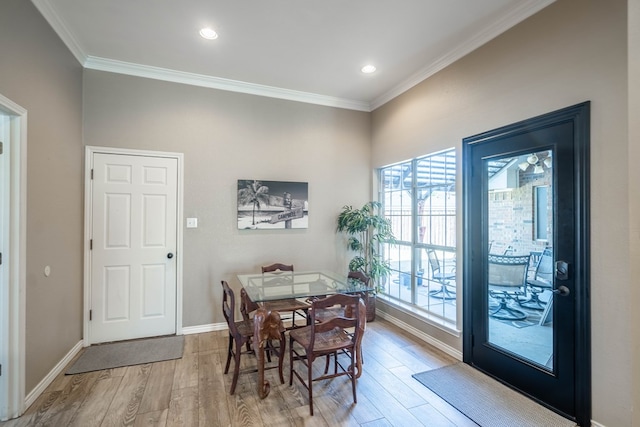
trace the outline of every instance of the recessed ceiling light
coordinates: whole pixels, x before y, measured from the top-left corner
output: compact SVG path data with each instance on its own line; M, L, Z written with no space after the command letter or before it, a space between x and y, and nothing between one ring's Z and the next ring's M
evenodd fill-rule
M218 38L218 34L212 29L208 27L200 30L199 34L204 38L210 40L216 39Z
M368 74L372 73L376 71L376 67L373 65L365 65L361 70L363 73Z

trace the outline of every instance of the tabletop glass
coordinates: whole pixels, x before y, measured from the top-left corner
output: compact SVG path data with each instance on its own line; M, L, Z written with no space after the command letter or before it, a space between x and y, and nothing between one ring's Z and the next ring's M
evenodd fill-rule
M347 279L347 275L321 270L314 271L244 274L237 277L251 299L256 302L270 301L289 298L303 298L340 293L372 292L372 287L365 286L362 282L354 279Z

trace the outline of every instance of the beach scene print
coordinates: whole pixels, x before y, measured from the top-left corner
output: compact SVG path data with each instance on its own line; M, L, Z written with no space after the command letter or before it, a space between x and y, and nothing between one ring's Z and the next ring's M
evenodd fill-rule
M308 183L304 182L273 181L257 180L238 180L237 201L237 215L238 229L293 229L308 228Z

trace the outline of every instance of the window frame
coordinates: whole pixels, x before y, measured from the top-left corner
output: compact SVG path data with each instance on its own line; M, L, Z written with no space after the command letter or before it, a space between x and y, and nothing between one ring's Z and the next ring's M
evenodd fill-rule
M455 261L457 250L457 229L458 217L457 194L457 176L458 160L455 148L450 148L377 169L378 186L378 201L383 205L382 214L393 222L400 220L400 236L396 235L397 241L392 245L386 244L381 250L386 260L391 262L393 274L388 277L381 293L381 297L391 304L406 311L410 312L429 322L450 331L458 331L458 307L459 303L458 298L447 300L443 299L437 304L430 304L434 297L425 296L420 286L426 280L431 292L431 285L437 283L431 278L430 269L426 255L427 249L434 249L440 254L451 253L447 262ZM452 202L445 202L438 215L427 215L419 206L421 201L429 200L429 213L433 208L431 196L435 194ZM439 183L431 178L434 174L431 162L437 158L444 159L445 169L445 183ZM429 237L434 235L434 217L442 223L437 229L444 232L443 241L437 241L432 237L427 241L420 241L425 235L420 233L426 218ZM399 193L401 198L409 191L411 211L409 216L404 213L405 203L394 206L387 202L399 198L393 193ZM393 171L403 179L411 173L411 185L409 190L400 181L397 188L391 188L385 181L385 177L390 183L394 177ZM429 179L425 182L418 183L419 165L428 161ZM410 253L410 270L401 268L401 264L406 262L400 254L403 248ZM457 294L462 287L457 275L450 289ZM402 289L406 284L410 277L409 294ZM403 229L407 221L411 226L410 233ZM422 191L430 194L422 199L418 195ZM392 263L392 250L398 259ZM398 288L397 292L392 293L392 289ZM417 274L421 267L422 275ZM449 305L446 311L445 303Z

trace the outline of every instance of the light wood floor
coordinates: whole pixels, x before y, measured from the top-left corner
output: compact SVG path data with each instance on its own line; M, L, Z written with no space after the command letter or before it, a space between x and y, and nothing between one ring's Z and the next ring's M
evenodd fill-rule
M369 323L363 340L364 370L357 384L358 404L353 404L349 379L343 377L314 384L314 417L310 416L306 391L295 379L292 387L288 386L288 355L285 361L285 384L280 384L275 370L266 371L271 385L271 393L265 400L259 400L256 389L256 373L241 372L235 396L229 396L231 374L222 374L226 358L227 332L214 332L186 336L183 359L68 376L60 375L27 411L21 418L0 423L0 427L35 426L226 426L395 426L468 427L476 425L410 376L415 373L440 367L457 362L453 358L405 333L395 326L379 318L375 322ZM255 366L255 356L243 354L243 367Z

